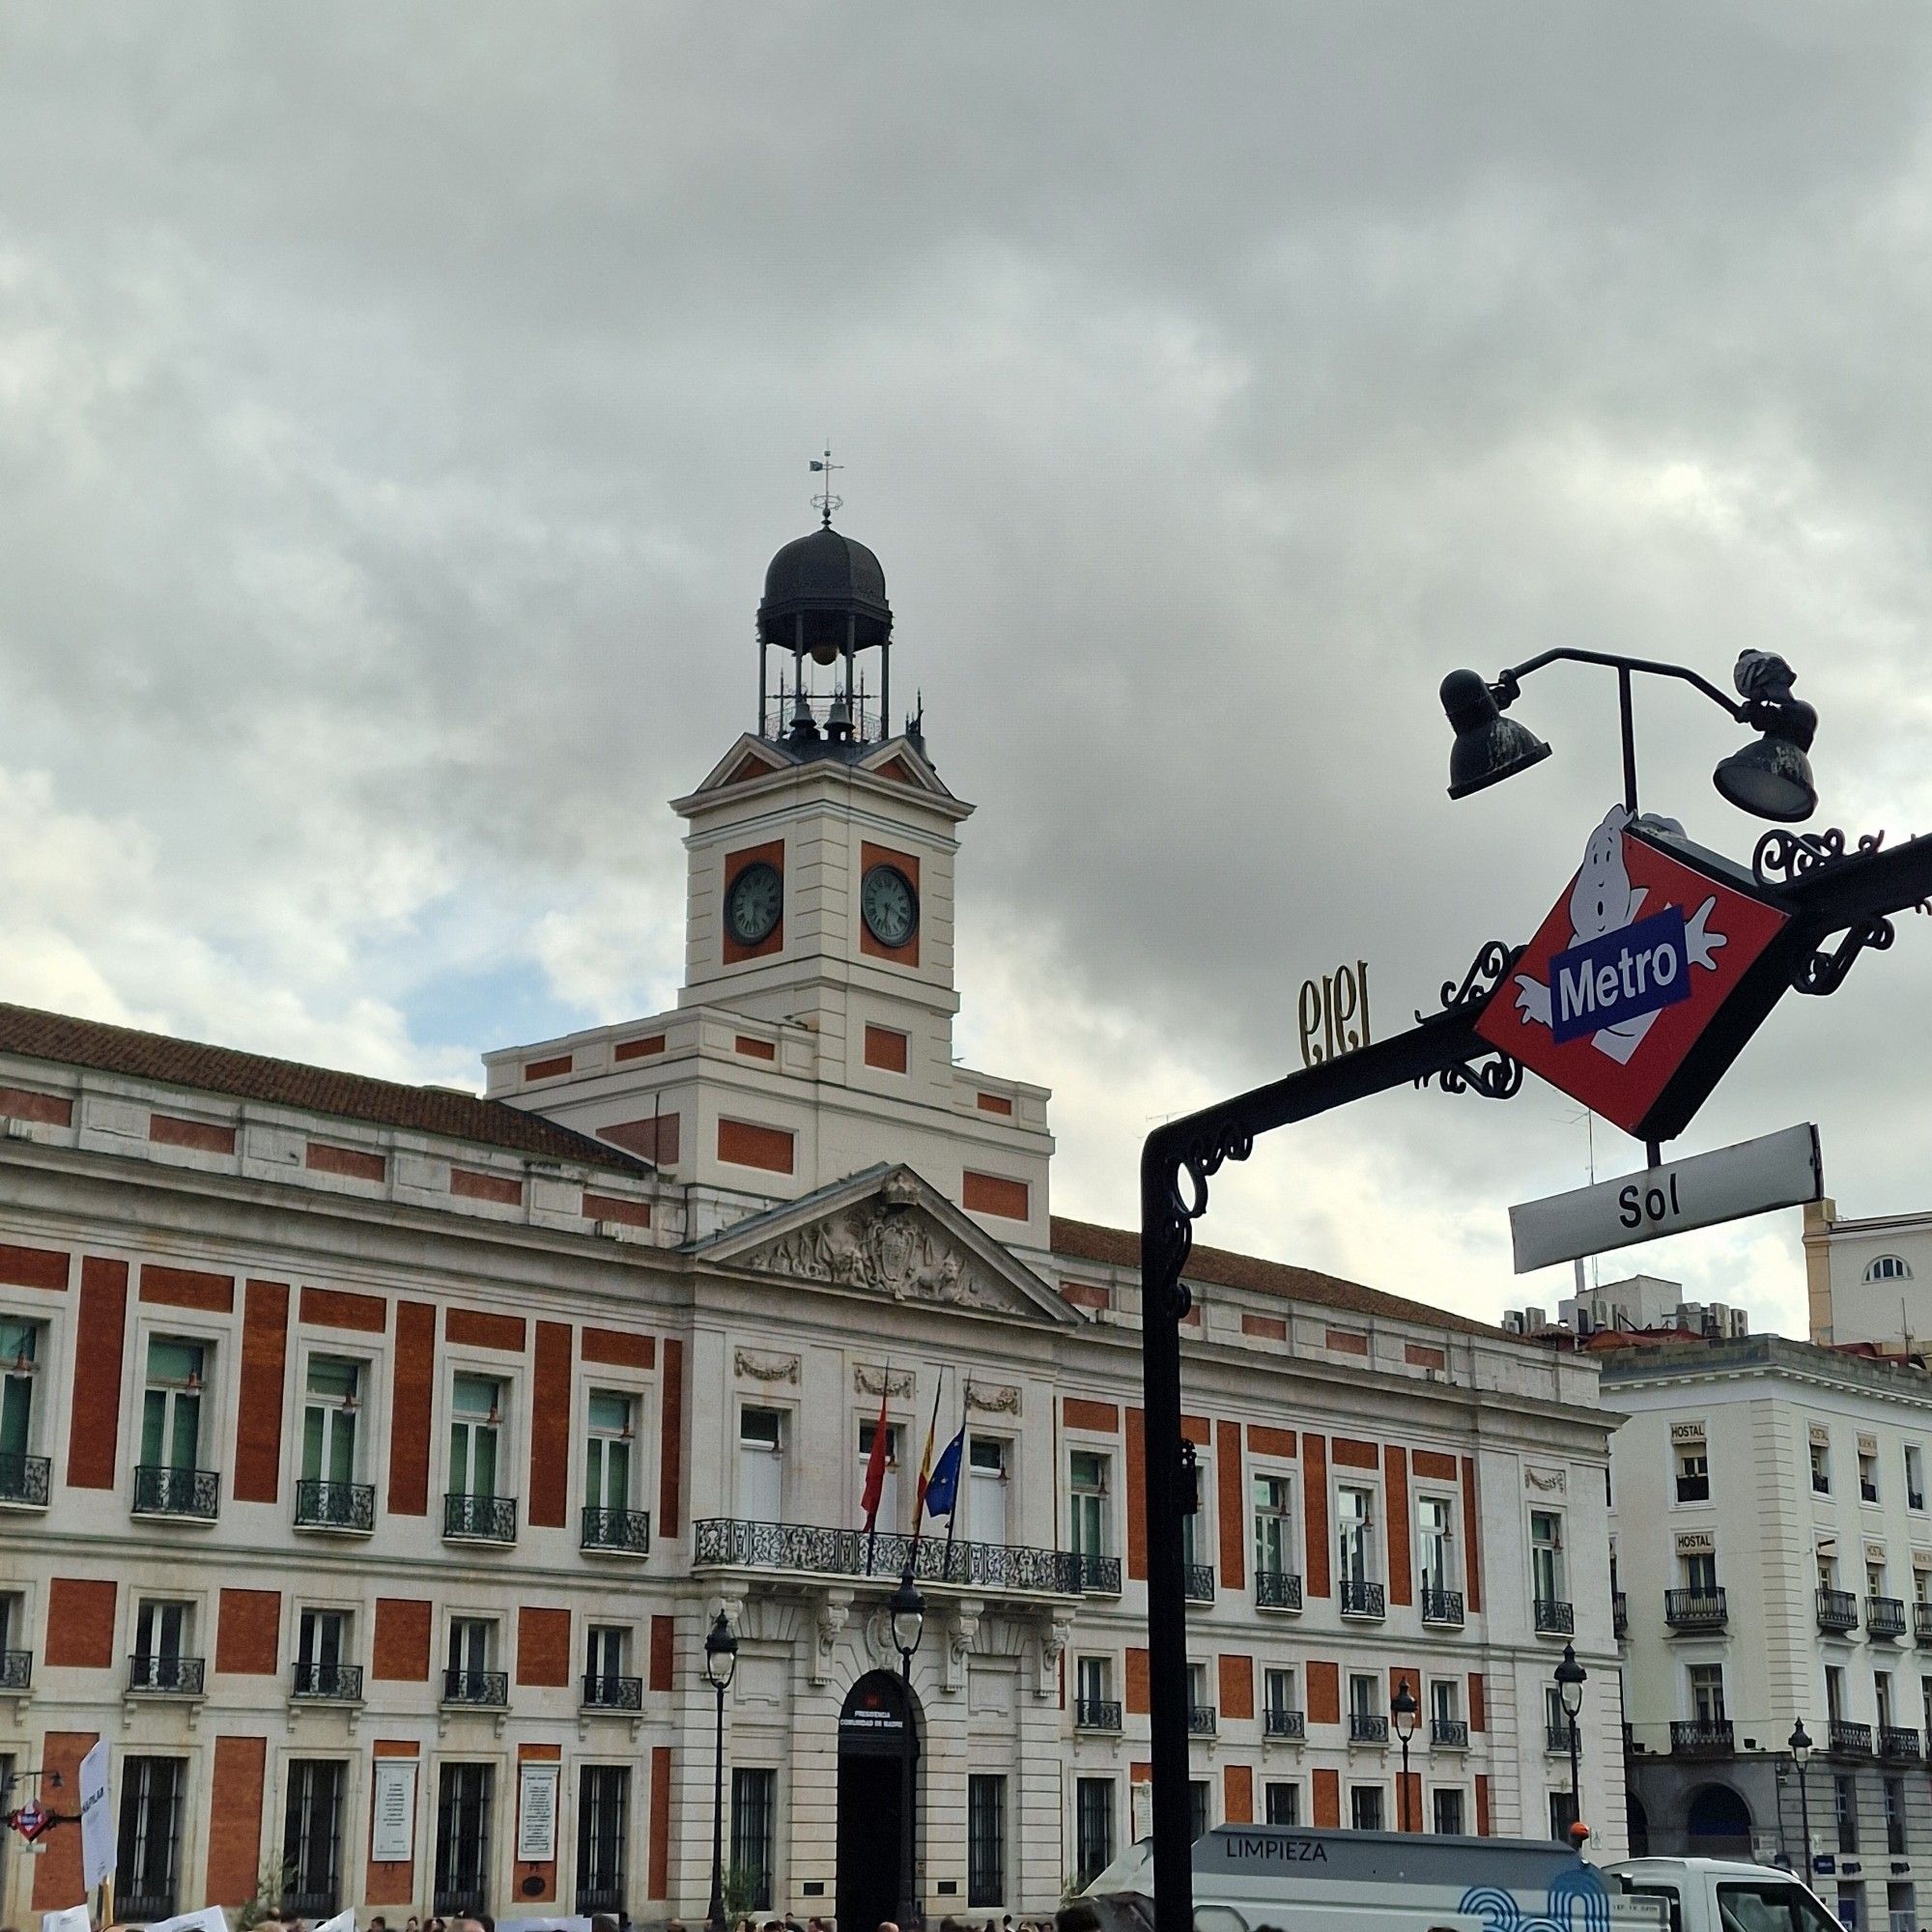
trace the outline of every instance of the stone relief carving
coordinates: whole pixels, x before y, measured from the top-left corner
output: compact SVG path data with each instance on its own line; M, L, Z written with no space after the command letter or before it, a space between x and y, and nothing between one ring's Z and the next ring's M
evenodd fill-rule
M959 1250L928 1220L876 1198L792 1232L746 1258L745 1265L757 1270L885 1292L895 1300L923 1300L986 1310L1009 1310L1014 1298L990 1273Z
M800 1362L797 1356L764 1354L743 1349L735 1350L734 1371L738 1376L765 1382L786 1382L796 1385L799 1379Z
M911 1371L894 1372L861 1365L854 1368L855 1392L862 1395L892 1398L910 1397L915 1393L915 1377Z
M1055 1610L1041 1628L1039 1638L1039 1669L1035 1695L1043 1699L1058 1694L1058 1667L1071 1638L1073 1623L1071 1611Z
M1013 1385L990 1386L969 1381L965 1390L966 1407L987 1414L1006 1414L1017 1417L1021 1412L1021 1396L1019 1388Z
M1526 1485L1530 1488L1545 1492L1563 1493L1566 1489L1566 1476L1563 1470L1545 1470L1526 1466L1524 1473Z

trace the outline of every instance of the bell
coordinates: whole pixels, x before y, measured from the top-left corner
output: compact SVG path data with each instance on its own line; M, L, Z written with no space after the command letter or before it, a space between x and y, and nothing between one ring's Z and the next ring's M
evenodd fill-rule
M1439 693L1446 716L1456 733L1450 760L1448 795L1457 800L1495 783L1548 757L1551 748L1522 725L1503 716L1492 691L1478 673L1465 669L1452 672L1442 682Z

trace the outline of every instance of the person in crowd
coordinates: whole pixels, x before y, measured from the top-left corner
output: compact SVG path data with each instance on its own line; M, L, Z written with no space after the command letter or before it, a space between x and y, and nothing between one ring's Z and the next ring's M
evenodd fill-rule
M592 1914L590 1920L591 1932L619 1932L618 1922L615 1916L608 1913Z

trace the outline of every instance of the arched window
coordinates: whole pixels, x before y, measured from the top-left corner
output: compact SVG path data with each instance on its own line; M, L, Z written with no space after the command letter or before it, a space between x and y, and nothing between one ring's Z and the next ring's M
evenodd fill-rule
M1866 1283L1910 1280L1913 1272L1903 1258L1896 1255L1883 1255L1874 1259L1866 1267L1863 1278Z

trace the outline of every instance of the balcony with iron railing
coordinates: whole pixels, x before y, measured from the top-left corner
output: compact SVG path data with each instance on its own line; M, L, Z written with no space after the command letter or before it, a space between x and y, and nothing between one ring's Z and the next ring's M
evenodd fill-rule
M1571 1741L1571 1725L1567 1720L1545 1723L1544 1727L1546 1749L1549 1754L1564 1754L1568 1752Z
M642 1680L638 1676L604 1673L585 1673L582 1679L582 1702L584 1709L638 1713L642 1710Z
M1256 1605L1264 1610L1299 1611L1303 1606L1302 1581L1299 1576L1283 1572L1263 1570L1255 1574Z
M23 1692L31 1688L32 1674L32 1652L23 1649L0 1651L0 1692Z
M1629 1630L1628 1597L1626 1592L1619 1590L1612 1593L1613 1634L1618 1640L1628 1635Z
M0 1454L0 1506L43 1509L48 1506L50 1486L50 1458L5 1451Z
M1873 1750L1873 1731L1869 1725L1839 1720L1828 1722L1826 1747L1829 1752L1840 1755L1870 1756Z
M589 1552L636 1556L648 1555L650 1548L650 1518L648 1513L585 1505L582 1518L581 1548Z
M1341 1581L1338 1592L1340 1612L1345 1616L1379 1620L1385 1618L1385 1592L1382 1583L1357 1578L1346 1578Z
M294 1526L299 1529L331 1531L349 1534L367 1534L373 1531L375 1520L375 1491L372 1485L304 1478L295 1484Z
M1917 1729L1888 1725L1878 1729L1878 1755L1885 1759L1898 1761L1917 1761L1920 1756L1920 1735Z
M833 1529L804 1525L712 1519L693 1523L693 1569L732 1569L856 1577L870 1577L889 1586L909 1567L920 1583L950 1585L971 1592L1037 1596L1120 1595L1121 1567L1119 1558L1020 1546L960 1542L882 1533L869 1538L863 1529Z
M1698 1589L1666 1589L1665 1594L1665 1623L1672 1630L1706 1630L1723 1628L1727 1622L1727 1603L1725 1591L1720 1585Z
M1213 1705L1189 1705L1187 1716L1187 1724L1190 1735L1199 1736L1213 1736L1217 1728L1217 1710Z
M1184 1596L1187 1602L1202 1605L1213 1604L1216 1593L1215 1572L1211 1565L1190 1563L1182 1565Z
M446 1493L442 1535L446 1540L505 1545L515 1543L518 1530L518 1504L515 1498L450 1492Z
M218 1472L167 1465L142 1464L134 1469L133 1513L141 1516L211 1521L217 1518L219 1502L219 1479Z
M1465 1622L1463 1594L1460 1591L1437 1587L1423 1583L1419 1595L1421 1618L1425 1624L1447 1628L1462 1628Z
M280 1912L284 1921L292 1921L298 1918L318 1919L335 1916L339 1892L331 1889L306 1891L289 1890L280 1895Z
M1122 1708L1120 1700L1082 1698L1075 1699L1074 1718L1076 1730L1117 1734L1122 1727Z
M175 1917L176 1894L173 1890L141 1891L130 1889L124 1890L117 1883L114 1893L116 1919L123 1923L138 1924Z
M1387 1744L1389 1732L1389 1720L1386 1715L1378 1713L1350 1712L1349 1719L1349 1739L1351 1744Z
M500 1708L507 1706L507 1676L504 1671L447 1668L442 1675L441 1702L448 1705Z
M128 1690L132 1692L199 1697L204 1693L205 1660L197 1656L134 1654L128 1658Z
M1816 1618L1818 1626L1823 1632L1849 1633L1858 1629L1858 1601L1854 1592L1820 1586L1816 1594Z
M1873 1596L1866 1599L1865 1627L1868 1634L1877 1637L1902 1637L1907 1628L1905 1602L1897 1598Z
M1430 1744L1435 1747L1447 1749L1466 1749L1469 1742L1469 1723L1464 1719L1431 1718L1429 1729Z
M1533 1602L1534 1630L1540 1634L1574 1635L1574 1608L1569 1601L1538 1597Z
M1913 1605L1915 1637L1920 1645L1932 1645L1932 1601L1916 1601Z
M294 1666L292 1695L302 1699L343 1701L359 1701L362 1695L362 1670L359 1665L298 1661Z
M1305 1713L1300 1710L1275 1706L1264 1706L1263 1714L1264 1738L1280 1741L1300 1741L1305 1739L1306 1731Z
M1727 1719L1699 1719L1689 1720L1673 1720L1670 1725L1670 1747L1673 1755L1697 1756L1730 1754L1734 1749L1733 1722Z

